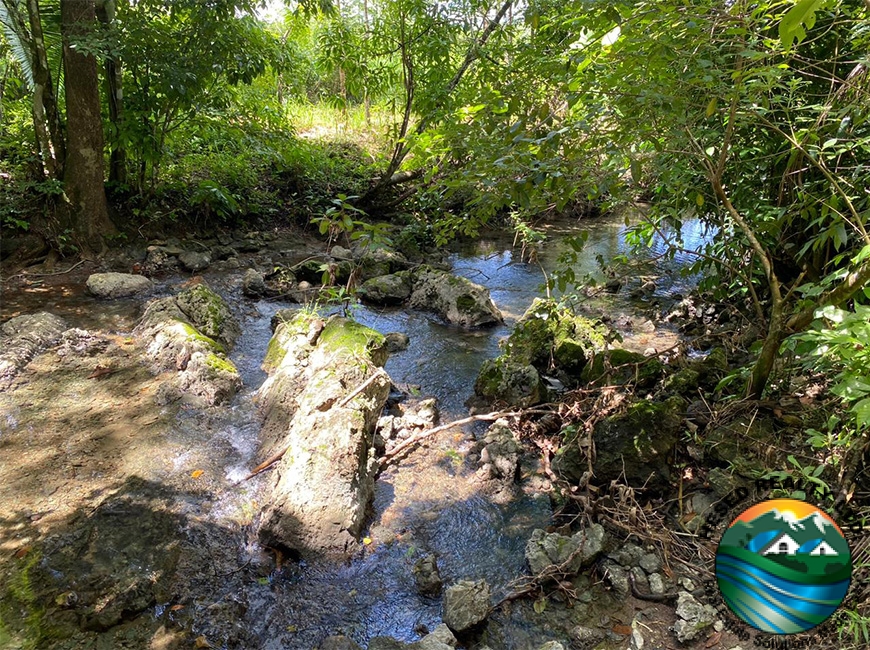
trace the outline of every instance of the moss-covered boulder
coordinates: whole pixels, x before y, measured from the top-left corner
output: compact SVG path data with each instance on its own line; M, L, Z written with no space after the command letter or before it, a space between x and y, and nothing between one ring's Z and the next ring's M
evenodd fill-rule
M411 297L412 287L408 273L404 272L393 274L384 275L366 280L359 289L359 294L363 301L369 304L389 306L402 304Z
M539 376L543 373L552 373L564 378L566 384L576 384L581 372L592 355L605 349L607 331L604 326L577 314L550 299L535 299L502 347L504 352L497 359L484 362L475 384L476 395L492 399L499 399L516 406L527 406L543 400L547 394Z
M495 325L503 321L502 315L492 300L487 289L462 277L424 265L413 270L410 275L413 287L409 302L412 308L435 313L450 323L469 329Z
M484 361L475 383L474 390L477 395L494 401L499 400L509 405L523 408L545 401L547 393L546 388L536 368L530 364L518 363L503 355L497 358Z
M599 385L623 385L631 383L640 388L651 388L660 378L665 367L656 357L647 357L642 354L619 348L595 352L588 364L583 369L580 376L581 383Z
M225 354L241 333L241 328L224 300L203 283L184 290L176 296L154 300L148 303L142 318L133 332L143 349L148 364L155 373L176 372L158 392L158 401L165 402L185 397L199 400L211 405L228 401L241 388L241 379L237 370Z
M568 308L560 305L555 300L536 298L517 324L504 347L504 353L516 362L530 364L545 373L553 366L569 374L579 373L594 353L606 349L607 329L601 324L574 313Z
M680 438L686 402L677 396L662 402L641 400L629 405L625 411L608 417L596 424L593 433L596 454L593 465L596 483L606 483L615 480L623 480L633 487L645 487L652 490L663 490L668 486L671 476L671 460L674 448ZM587 448L575 439L564 446L554 460L553 470L570 480L579 480L587 466Z
M668 376L663 382L662 389L667 393L697 397L697 393L699 386L700 373L692 368L683 368Z
M264 544L293 551L308 557L347 551L354 547L373 495L376 464L373 451L374 428L389 394L390 380L379 368L387 359L385 340L381 334L350 319L333 317L324 322L315 314L300 311L291 320L280 323L273 336L265 366L271 374L259 392L264 413L265 458L278 449L287 449L272 476L259 529L259 537Z

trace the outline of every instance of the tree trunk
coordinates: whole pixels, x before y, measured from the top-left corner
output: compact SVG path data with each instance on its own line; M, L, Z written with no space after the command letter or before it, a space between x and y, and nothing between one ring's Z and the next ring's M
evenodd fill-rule
M40 14L37 0L27 0L27 8L30 27L34 88L32 108L32 115L37 138L46 171L54 178L63 179L65 164L65 146L51 72L49 67Z
M117 137L122 125L123 117L122 63L120 59L107 56L105 62L105 74L109 115L109 119L114 130L115 142L110 143L109 181L124 185L127 181L127 172L126 168L127 160L126 149ZM115 0L96 0L96 11L98 19L107 29L114 21L116 6Z
M67 161L65 176L65 190L71 204L70 224L76 241L85 255L102 250L105 246L104 235L117 232L109 217L104 185L103 160L104 139L100 107L97 61L93 56L81 54L72 47L76 41L90 33L96 27L96 20L94 0L61 0L61 10L68 134Z

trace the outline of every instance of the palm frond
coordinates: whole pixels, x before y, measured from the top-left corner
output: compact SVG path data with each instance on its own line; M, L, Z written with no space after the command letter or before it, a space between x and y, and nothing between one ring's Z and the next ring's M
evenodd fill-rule
M18 0L0 0L0 24L5 39L14 58L17 62L21 70L23 78L29 89L34 89L32 53L28 43L29 37L20 12L21 4Z

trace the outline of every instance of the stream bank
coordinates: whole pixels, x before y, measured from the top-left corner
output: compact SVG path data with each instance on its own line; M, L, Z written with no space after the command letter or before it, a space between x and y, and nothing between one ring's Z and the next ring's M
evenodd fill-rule
M98 303L83 293L84 275L47 286L25 286L10 304L14 310L55 300L68 324L84 328L26 364L0 398L7 416L2 433L6 482L1 497L11 513L3 522L4 575L15 588L4 599L3 628L39 647L202 647L313 648L338 633L366 645L379 636L410 642L437 628L443 616L440 598L419 594L414 567L434 555L443 584L486 579L495 603L510 595L527 569L527 543L537 529L570 532L554 515L549 492L553 482L538 452L516 453L518 484L480 464L510 445L481 425L441 435L382 473L374 485L372 516L348 562L290 561L263 550L253 532L267 475L234 487L263 456L258 451L260 424L256 392L266 377L259 365L267 358L272 316L280 308L295 308L289 301L242 298L243 268L285 255L279 251L204 273L206 281L229 302L242 331L229 355L244 385L230 402L207 407L178 400L156 406L155 396L168 377L151 374L133 335L141 302L133 297ZM398 388L394 406L420 398L437 396L443 422L463 415L482 361L498 356L499 344L538 293L540 270L514 261L510 252L483 242L489 253L456 251L448 260L454 271L488 287L506 322L491 329L465 330L414 310L358 306L353 313L358 321L383 333L400 331L409 337L408 349L394 353L384 366ZM551 597L510 601L495 611L466 647L534 648L551 641L582 647L623 647L632 638L635 608L640 606L666 641L674 610L633 599L626 577L632 571L652 588L661 569L648 571L638 562L660 547L637 546L625 557L613 556L620 539L613 530L608 554L590 572L570 577L574 606L559 605L572 595L558 589ZM675 326L648 317L664 310L654 300L678 302L664 281L633 302L626 290L605 308L632 350L666 349L679 339ZM155 287L158 296L175 292L181 278L168 274ZM617 226L603 224L604 246L619 245ZM614 493L614 505L629 504L632 495ZM316 251L284 256L292 264ZM45 289L37 297L28 304L27 289ZM573 423L559 414L556 431ZM555 504L570 520L579 512ZM538 420L518 423L530 429L542 426ZM119 574L114 592L107 580Z

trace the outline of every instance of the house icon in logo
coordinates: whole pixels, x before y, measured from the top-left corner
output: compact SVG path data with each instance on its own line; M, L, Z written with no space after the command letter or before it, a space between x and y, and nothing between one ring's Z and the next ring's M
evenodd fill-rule
M782 532L771 540L768 544L761 549L760 553L765 556L776 555L782 555L793 556L799 554L807 554L815 556L837 556L838 552L825 541L821 539L813 539L806 542L802 545L798 544L788 533Z

